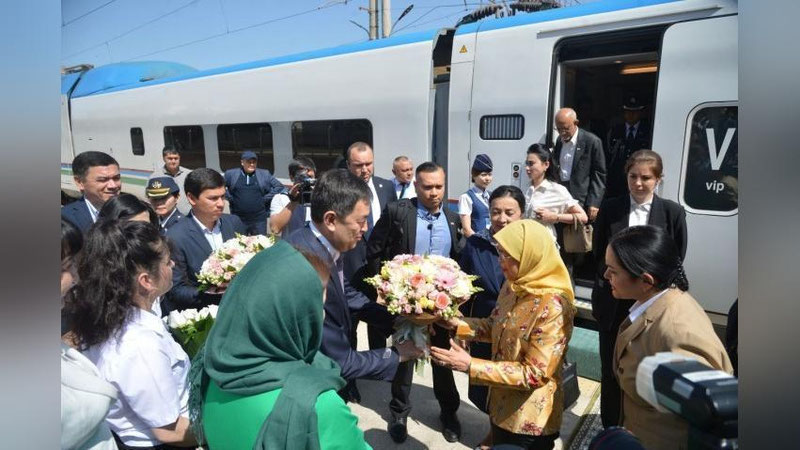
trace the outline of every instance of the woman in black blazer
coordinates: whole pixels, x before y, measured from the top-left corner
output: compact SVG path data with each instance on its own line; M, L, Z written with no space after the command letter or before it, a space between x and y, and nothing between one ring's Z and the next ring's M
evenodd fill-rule
M593 242L593 254L597 269L592 296L592 313L598 324L599 338L599 350L601 362L601 418L604 427L618 425L619 417L621 393L613 372L612 363L614 347L618 329L621 323L627 316L634 300L615 299L612 295L608 282L603 278L605 250L611 238L620 231L634 225L653 225L664 229L674 239L682 260L685 256L687 245L687 235L686 216L684 208L675 202L658 197L655 193L655 188L662 179L663 167L661 156L651 150L639 150L630 156L624 168L627 180L629 194L603 200L594 225Z

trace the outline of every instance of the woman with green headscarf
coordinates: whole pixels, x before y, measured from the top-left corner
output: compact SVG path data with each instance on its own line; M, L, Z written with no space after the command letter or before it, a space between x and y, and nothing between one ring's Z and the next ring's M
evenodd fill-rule
M492 344L492 361L472 357L452 340L450 349L430 348L434 363L468 373L471 384L489 385L489 410L493 445L510 444L529 449L553 449L561 425L563 408L563 393L560 388L562 363L572 331L575 311L573 288L567 271L548 229L533 220L519 220L511 223L495 234L500 265L506 279L498 296L496 307L488 318L449 319L444 325L455 330L458 339L488 342Z
M327 268L312 256L305 257L285 242L278 242L270 248L257 254L233 280L222 299L216 320L203 349L195 359L193 368L199 367L190 377L192 381L190 406L193 424L202 424L202 433L210 450L289 449L370 449L357 425L357 420L336 392L345 384L337 364L319 352L322 335L324 287L321 279L328 280Z

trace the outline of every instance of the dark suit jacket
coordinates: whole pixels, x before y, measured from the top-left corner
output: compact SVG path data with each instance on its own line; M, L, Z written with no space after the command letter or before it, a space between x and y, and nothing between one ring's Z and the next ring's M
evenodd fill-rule
M650 125L647 121L641 120L633 139L627 139L625 123L619 124L613 127L608 133L605 148L607 175L605 197L611 198L623 195L628 193L627 182L626 176L624 172L624 167L628 158L633 152L650 147L651 135Z
M323 257L331 269L331 275L327 287L327 298L324 306L325 314L321 347L322 353L336 361L341 368L341 376L347 380L363 378L389 381L393 379L399 363L399 355L393 348L387 356L385 348L366 351L357 351L352 348L349 338L353 325L353 314L358 313L361 319L388 331L394 319L387 311L385 307L370 301L366 296L354 289L345 277L343 290L340 286L334 263L328 251L316 237L310 227L306 226L291 233L285 240L297 248L304 248L319 256Z
M369 227L362 240L357 243L356 247L344 254L344 275L356 289L369 295L374 298L374 289L362 281L368 276L366 272L366 243L371 234L375 224L373 226ZM379 177L373 176L373 182L378 198L382 214L385 211L388 204L397 200L393 184L391 181Z
M413 254L415 250L417 221L417 198L403 199L390 203L382 214L380 220L376 223L373 231L367 243L367 275L373 275L379 272L382 262L390 259L399 254ZM451 238L451 251L449 256L458 262L461 250L462 241L461 221L457 214L449 209L446 204L441 207L448 221Z
M201 308L206 305L219 303L222 295L214 295L198 292L199 285L196 275L200 270L203 263L211 253L212 249L199 226L193 218L193 213L189 214L169 228L167 236L173 245L172 258L175 264L173 271L173 285L164 298L162 304L162 314L166 315L173 310L181 310L189 308ZM245 234L246 228L240 219L235 215L224 214L219 218L223 242L235 237L235 233Z
M603 277L606 247L613 236L620 231L628 227L630 208L630 195L625 195L604 200L601 206L594 226L593 237L593 255L598 269L592 294L592 309L593 315L602 329L616 332L616 329L628 314L634 300L616 299L612 297L608 282ZM685 257L688 238L685 209L673 201L663 199L654 195L648 220L648 225L653 225L665 229L675 241L682 259Z
M553 159L552 163L560 183L566 186L571 194L586 211L590 206L599 207L605 191L606 173L606 167L605 156L600 138L581 128L578 134L570 179L567 183L560 180L560 155L562 147L561 138L557 139L553 153Z
M85 202L85 197L81 197L81 198L66 205L61 208L61 217L69 221L78 228L84 235L93 224L92 218L88 208Z
M167 231L175 225L179 221L185 217L180 211L176 208L173 214L169 218L165 224L161 228L161 232L166 235Z

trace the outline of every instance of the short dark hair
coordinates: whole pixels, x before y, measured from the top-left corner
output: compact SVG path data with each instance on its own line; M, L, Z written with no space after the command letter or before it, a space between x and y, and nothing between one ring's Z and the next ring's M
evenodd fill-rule
M62 218L61 221L61 259L62 261L68 258L74 258L79 252L83 244L83 237L81 232L73 223L66 219Z
M358 141L353 143L345 150L344 155L345 161L349 161L349 156L352 149L356 149L359 151L364 151L367 149L373 150L371 145L369 143L362 141Z
M510 197L518 203L520 207L520 210L524 215L526 202L523 192L516 186L510 185L502 185L493 190L489 198L489 205L494 200L498 198L506 197Z
M180 155L180 154L179 150L174 146L172 145L168 145L163 148L162 153L162 157L167 155L170 154L175 154Z
M443 169L443 167L431 161L427 161L422 163L418 165L415 171L415 175L419 175L421 173L429 173L436 172Z
M294 178L295 174L299 171L303 169L311 169L316 173L317 171L316 166L312 159L308 157L302 156L296 156L290 163L288 167L289 174L290 178Z
M555 180L555 168L552 162L552 152L548 146L538 143L533 143L528 149L526 155L535 155L540 160L542 164L549 163L549 165L545 172L545 179L552 181Z
M100 210L98 214L98 221L125 220L144 212L148 213L150 223L155 226L159 226L159 220L157 215L151 206L134 195L127 193L121 193L117 196L113 197L107 201Z
M661 156L655 151L647 149L642 149L635 152L629 157L624 166L624 172L626 175L633 166L640 163L649 164L655 177L660 179L663 174L663 164Z
M311 217L313 221L319 223L323 221L324 214L328 211L333 211L342 219L352 213L355 206L359 201L370 202L371 191L365 181L345 169L331 169L318 178L311 197Z
M629 227L620 231L612 238L609 244L623 268L633 277L640 278L646 273L650 274L655 280L655 288L659 290L665 289L673 285L684 291L689 290L689 283L683 268L682 260L678 248L673 239L664 229L650 225Z
M111 156L105 153L96 151L87 151L79 154L72 160L72 168L73 176L83 181L88 173L88 172L91 167L115 165L119 167L118 162Z
M215 170L208 168L199 168L191 171L187 176L184 182L184 192L198 198L203 190L220 188L225 186L225 181L222 175Z

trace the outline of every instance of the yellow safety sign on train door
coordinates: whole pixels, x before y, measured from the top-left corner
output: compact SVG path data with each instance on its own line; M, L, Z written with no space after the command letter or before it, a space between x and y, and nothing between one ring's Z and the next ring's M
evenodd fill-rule
M467 49L466 45L462 45L461 49L460 49L459 53L467 53Z

